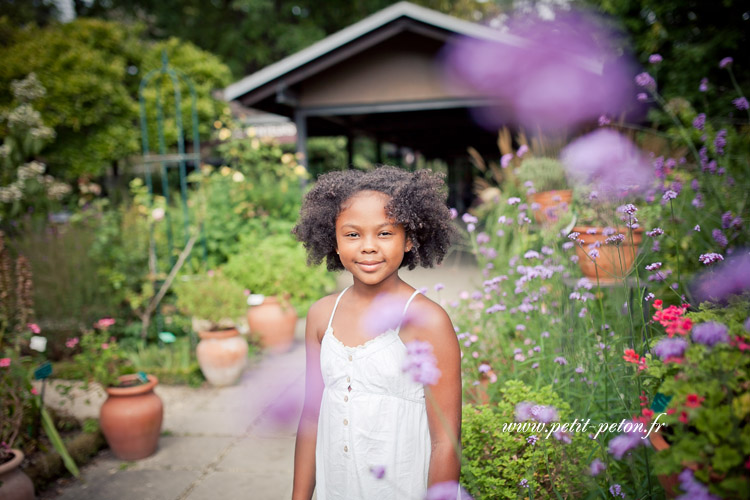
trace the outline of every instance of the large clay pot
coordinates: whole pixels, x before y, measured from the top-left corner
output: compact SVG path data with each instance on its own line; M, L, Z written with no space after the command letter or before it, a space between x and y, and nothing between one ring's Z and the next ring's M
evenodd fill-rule
M34 486L30 479L19 467L24 458L23 452L17 449L10 449L12 456L10 461L0 464L0 498L3 500L34 500L35 497Z
M576 226L571 231L579 233L578 239L583 241L582 245L576 244L576 251L579 259L578 263L584 275L591 280L610 283L624 280L632 269L634 261L638 251L638 247L642 240L643 229L639 228L631 231L625 228L617 228L618 234L624 235L624 241L619 244L607 244L606 241L608 237L602 233L604 227ZM600 255L593 261L589 256L590 246L596 242L601 243L597 249ZM596 230L596 234L589 234L588 230Z
M545 191L531 194L528 198L531 204L537 204L540 206L533 213L538 224L549 224L557 221L564 212L568 211L572 200L572 190L555 190L551 191Z
M258 336L261 346L277 353L287 351L292 345L294 338L294 333L297 321L297 313L291 305L284 307L276 296L265 297L261 304L252 306L248 309L247 317L250 333Z
M237 329L227 329L218 331L203 331L199 332L200 341L197 346L196 351L199 365L206 379L214 386L224 386L234 384L239 378L246 365L248 350L247 342L239 333Z
M123 460L136 460L150 456L156 451L161 430L163 415L163 404L161 399L153 390L158 383L156 376L148 375L148 382L128 387L107 387L106 391L109 397L102 406L100 412L100 427L110 448L117 457ZM121 384L138 380L137 375L127 375L120 377Z

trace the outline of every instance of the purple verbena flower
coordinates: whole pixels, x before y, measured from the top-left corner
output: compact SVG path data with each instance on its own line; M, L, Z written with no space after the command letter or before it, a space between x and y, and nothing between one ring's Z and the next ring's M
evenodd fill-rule
M708 79L706 78L702 78L699 85L699 91L702 92L707 92L708 90Z
M676 199L678 193L670 189L664 193L663 198L665 200L669 200Z
M641 92L639 93L637 93L636 97L637 101L641 102L645 102L649 100L648 94Z
M706 485L700 482L695 480L693 471L686 467L678 476L680 483L680 489L685 493L676 498L679 500L720 500L718 497L710 493Z
M733 58L731 57L725 57L719 62L719 66L722 70L723 69L727 67L733 63Z
M516 155L520 158L524 156L529 150L529 148L526 144L522 144L517 151Z
M383 479L384 475L385 477L385 466L371 466L370 469L371 474L377 479Z
M645 269L648 271L654 271L659 269L662 267L662 263L660 262L656 262L645 266Z
M750 108L750 104L749 104L747 99L743 96L742 96L738 98L737 98L732 101L735 106L738 110L747 110Z
M436 367L436 359L432 352L432 345L428 342L416 340L406 343L407 353L406 358L402 367L402 371L411 375L413 380L418 383L426 385L432 385L436 384L441 374L440 370Z
M646 233L649 237L654 237L659 236L664 234L664 232L661 228L657 227Z
M725 147L727 143L726 139L727 135L727 130L723 129L718 131L714 140L714 144L717 154L723 155L724 151L724 147Z
M616 245L622 243L625 239L625 235L621 234L616 234L618 235L611 236L607 238L606 237L605 243L608 244Z
M597 476L606 469L606 465L598 458L596 458L589 464L589 472L591 476Z
M557 363L562 366L563 365L567 365L568 363L568 362L564 357L560 356L559 356L554 359L555 364L556 363Z
M610 440L608 446L608 450L618 461L629 451L644 443L646 441L642 439L640 433L635 432L621 434L615 437Z
M704 128L706 120L706 114L704 113L699 113L693 121L693 127L698 130L702 131Z
M635 81L638 86L643 87L649 90L654 91L656 88L656 83L653 77L647 72L643 72L635 76Z
M444 482L436 483L429 487L423 500L472 500L472 498L458 482L454 481L446 481Z
M515 205L521 202L521 199L517 197L510 197L507 202L510 206Z
M657 64L661 62L662 62L663 59L661 55L657 53L656 53L649 56L649 63L653 64Z
M676 337L671 338L663 338L652 348L652 352L658 356L662 361L672 357L682 357L689 344L685 339Z
M538 440L538 437L535 435L531 435L526 440L528 444L533 446Z
M478 245L482 245L487 243L491 240L488 234L484 232L481 232L477 234L477 243Z
M706 322L694 326L691 333L691 337L693 341L707 346L712 347L718 343L728 343L729 341L728 329L726 325L716 322Z
M694 231L699 232L701 231L701 229L700 225L697 225L693 227Z
M526 488L529 488L528 481L528 480L524 478L525 479L521 479L520 483L519 481L519 486Z
M598 122L599 126L602 127L607 125L611 123L610 119L605 115L601 115L600 117L599 115Z
M524 422L533 419L532 410L535 405L536 404L532 402L525 401L517 404L515 408L514 415L516 422Z
M625 498L625 494L622 492L621 487L619 484L613 484L609 489L610 493L613 497L617 497L620 496L621 498Z
M712 232L712 236L714 240L720 247L725 248L727 247L728 243L728 239L720 229L714 229Z
M453 208L450 208L449 213L450 211L450 217L451 219L455 219L458 217L458 213L457 209Z
M558 420L559 416L557 411L555 407L547 405L543 405L536 409L534 416L535 420L539 422L547 424Z
M514 155L511 153L506 153L508 154L504 154L501 158L501 167L503 168L507 168L512 160Z
M471 224L476 224L479 220L474 216L468 213L464 213L462 216L462 219L464 223L468 224L473 223Z

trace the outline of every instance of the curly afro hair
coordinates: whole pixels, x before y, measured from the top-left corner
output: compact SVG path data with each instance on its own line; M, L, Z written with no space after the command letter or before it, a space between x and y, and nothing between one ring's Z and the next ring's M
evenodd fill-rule
M370 190L383 193L391 198L385 206L386 214L398 224L403 225L407 237L412 243L413 249L405 254L401 267L407 266L411 270L417 266L430 267L441 262L457 233L452 223L444 189L443 175L427 170L407 171L391 166L382 166L370 171L349 170L332 172L321 175L314 186L305 196L300 213L300 220L291 232L304 244L308 254L308 263L317 265L325 258L328 271L344 270L336 251L336 241L335 224L344 202L359 192Z

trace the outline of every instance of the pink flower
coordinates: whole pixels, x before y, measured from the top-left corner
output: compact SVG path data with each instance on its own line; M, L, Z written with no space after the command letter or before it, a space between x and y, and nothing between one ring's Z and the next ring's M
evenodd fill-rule
M74 337L74 338L67 339L65 343L66 347L73 349L79 343L79 339L78 337Z
M109 347L109 343L103 343L102 342L101 347L103 350L107 350Z
M30 389L31 394L37 396L35 395L39 395L39 393L37 389L33 387L32 387L31 391Z
M9 367L11 363L11 359L9 358L0 358L0 367Z
M30 323L26 325L31 331L33 333L36 335L38 335L41 331L40 327L36 324L34 323Z
M110 317L106 317L99 320L94 324L94 327L100 329L104 329L108 328L114 324L115 324L115 320L114 319Z

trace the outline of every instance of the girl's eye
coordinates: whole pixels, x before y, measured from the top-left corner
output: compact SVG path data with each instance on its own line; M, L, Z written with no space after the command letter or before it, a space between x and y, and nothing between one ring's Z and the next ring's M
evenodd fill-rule
M358 236L357 233L348 233L344 235L347 237L354 237Z
M389 236L393 233L388 232L384 232L386 231L379 233L383 236Z

